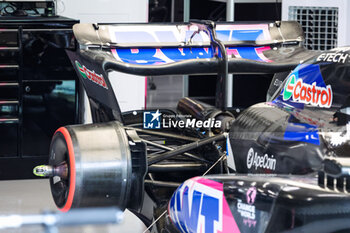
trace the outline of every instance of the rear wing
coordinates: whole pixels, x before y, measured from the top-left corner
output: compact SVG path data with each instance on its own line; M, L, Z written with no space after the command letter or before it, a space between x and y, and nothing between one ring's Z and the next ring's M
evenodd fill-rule
M78 74L82 79L85 88L89 97L101 104L120 111L113 92L110 84L108 78L108 72L113 70L130 74L146 76L182 74L186 75L207 74L218 74L216 102L217 107L222 108L225 104L225 79L229 73L276 73L291 70L302 62L314 56L315 52L306 50L303 46L304 36L301 26L296 22L285 21L270 23L247 23L243 24L231 23L214 23L210 21L202 21L185 24L77 24L73 27L74 34L79 46L76 51L68 51L69 56Z
M73 27L74 34L85 56L97 59L104 59L108 68L131 74L144 75L189 74L218 73L217 58L220 53L213 44L213 40L217 39L223 44L226 50L229 67L228 73L258 73L265 72L272 73L292 69L302 61L311 57L314 53L303 48L304 35L301 27L297 22L287 21L273 23L240 24L232 23L218 23L214 29L211 22L182 24L118 24L108 25L78 24ZM215 39L210 33L216 33ZM179 70L180 66L186 69ZM187 66L192 66L188 70Z

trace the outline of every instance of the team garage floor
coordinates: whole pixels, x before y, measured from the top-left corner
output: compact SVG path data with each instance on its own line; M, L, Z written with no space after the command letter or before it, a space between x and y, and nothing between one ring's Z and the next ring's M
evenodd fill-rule
M0 181L0 217L4 215L23 214L37 214L46 211L58 211L52 199L50 190L49 181L41 179L39 180L22 180ZM116 224L96 226L88 225L80 227L65 227L59 228L59 232L72 233L88 233L97 232L101 233L108 232L116 232L135 233L142 232L146 229L143 223L131 213L129 211L125 211L124 216L124 220L121 224L117 225ZM1 233L6 232L13 233L22 232L29 233L34 232L32 233L44 232L44 228L40 226L34 226L30 227L23 227L19 229L10 229L6 230L0 229Z
M0 181L0 215L25 214L37 214L46 211L58 211L52 199L50 190L49 181L40 179L41 180L22 180ZM175 108L179 99L183 97L183 77L173 76L171 77L154 77L152 80L156 86L156 90L152 90L148 86L148 91L147 106L150 108ZM91 225L80 227L70 227L60 228L58 232L76 233L91 233L100 232L98 233L111 232L136 233L143 232L146 228L142 222L131 213L129 211L125 211L124 220L121 224L117 225L91 226ZM10 232L8 233L19 232L32 233L44 232L44 228L40 226L25 227L17 229L0 230L0 232Z

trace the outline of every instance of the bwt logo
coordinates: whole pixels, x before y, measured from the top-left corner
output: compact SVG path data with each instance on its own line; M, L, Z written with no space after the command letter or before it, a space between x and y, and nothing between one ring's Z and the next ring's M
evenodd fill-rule
M170 217L181 232L196 232L215 233L222 232L223 224L223 192L207 186L190 180L184 183L175 193L171 200L169 205L170 213Z
M160 129L161 127L161 112L160 114L158 109L157 111L152 111L144 112L143 115L143 128L146 129Z

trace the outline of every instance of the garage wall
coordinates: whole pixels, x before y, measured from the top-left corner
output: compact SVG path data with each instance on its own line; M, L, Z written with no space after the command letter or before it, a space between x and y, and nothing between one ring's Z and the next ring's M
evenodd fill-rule
M88 23L92 23L96 22L103 23L131 22L148 22L148 0L130 0L126 1L122 0L57 0L58 7L57 8L57 13L61 15L74 18L79 19L83 22Z
M126 1L122 0L57 0L57 14L68 17L78 19L83 23L125 23L148 22L148 0L130 0ZM126 111L138 109L143 109L145 106L145 81L146 77L135 76L117 72L113 72L109 74L111 83L115 92L122 111ZM91 117L88 111L85 115L85 123L91 123ZM90 109L86 98L85 105L86 109Z

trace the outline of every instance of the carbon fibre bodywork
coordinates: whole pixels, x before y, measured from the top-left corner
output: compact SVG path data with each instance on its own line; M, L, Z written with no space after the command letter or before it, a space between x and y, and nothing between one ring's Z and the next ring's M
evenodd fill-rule
M348 84L350 80L349 71L349 55L348 48L325 52L313 58L298 66L287 78L281 86L272 102L263 103L252 106L242 113L233 124L230 135L230 141L235 159L238 173L267 173L290 174L304 174L319 170L325 157L348 157L349 132L347 112L349 108L349 93ZM323 57L330 54L347 58L339 62L329 61L323 61ZM259 164L260 160L266 160L265 165Z
M228 141L228 157L233 157L231 166L237 173L246 175L229 175L197 177L186 181L174 194L169 204L169 217L174 225L182 232L347 232L350 226L347 222L349 199L348 191L350 187L348 167L350 138L349 117L349 57L349 48L338 48L320 54L298 66L289 74L275 94L273 101L254 105L242 112L232 124ZM334 164L328 165L328 161L339 161ZM289 174L284 176L275 174Z
M321 188L317 184L317 178L310 176L270 176L224 175L222 176L210 176L194 178L185 182L175 192L169 204L169 225L174 225L182 232L288 232L345 232L350 227L347 220L350 216L349 207L350 195Z
M148 168L136 177L143 177L145 172L148 179L145 183L145 199L142 206L132 209L150 227L152 219L161 219L152 230L156 232L317 232L342 231L350 227L344 219L349 217L348 205L349 197L346 190L350 189L346 178L335 182L331 178L327 189L318 186L318 182L328 180L327 175L317 176L316 171L323 171L325 158L349 157L348 106L350 48L341 48L326 52L316 52L305 50L302 45L303 35L299 25L294 22L284 22L248 24L197 22L188 24L168 25L102 25L83 24L74 26L74 32L80 47L75 51L67 51L85 89L89 99L94 123L100 123L104 126L115 120L122 123L130 145L143 141L148 147L155 146L167 152L159 154L158 150L146 156ZM220 133L199 128L188 130L171 129L176 135L169 136L177 143L175 149L149 141L150 135L169 137L167 133L144 131L127 126L130 119L123 119L132 114L122 114L108 77L108 72L112 70L139 75L192 74L217 74L216 99L216 109L205 108L196 102L181 100L180 109L201 117L214 116L208 113L218 113L230 127L222 127ZM269 91L271 101L255 105L245 110L235 120L232 114L224 114L226 83L227 73L272 73L283 72L284 81ZM134 177L138 166L145 164L144 160L137 160L141 153L134 153L131 163L137 167L127 174ZM201 168L185 172L183 160L186 156L196 161L190 168ZM186 178L203 175L203 168L215 175L191 178L179 186ZM93 136L94 124L87 127L86 133ZM276 174L294 174L307 176L277 176ZM192 150L206 144L200 152ZM226 145L227 156L221 155ZM140 134L147 134L146 139L140 138ZM348 171L340 169L343 176ZM245 175L233 175L228 173L241 173ZM226 137L226 143L219 142ZM164 140L156 137L155 141ZM186 140L192 143L185 144Z
M90 101L94 102L100 109L104 108L106 119L96 120L94 116L102 113L93 114L93 121L97 123L103 121L122 120L118 104L108 78L108 72L112 70L131 74L148 76L149 75L194 74L217 74L216 105L219 109L225 106L225 94L226 90L225 79L228 73L274 73L286 71L290 71L303 61L307 60L319 52L305 50L300 43L305 39L300 25L295 22L255 23L240 24L230 23L215 24L211 22L166 25L152 24L122 24L106 25L78 24L73 27L74 33L80 46L75 52L67 51L72 63L78 74L81 74L76 62L104 77L107 88L95 88L96 84L89 79L81 79ZM97 112L94 107L92 112Z

